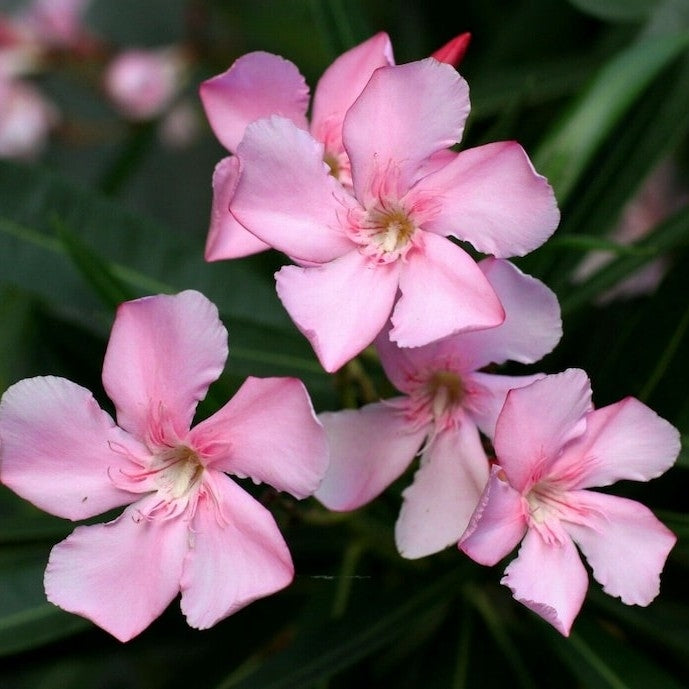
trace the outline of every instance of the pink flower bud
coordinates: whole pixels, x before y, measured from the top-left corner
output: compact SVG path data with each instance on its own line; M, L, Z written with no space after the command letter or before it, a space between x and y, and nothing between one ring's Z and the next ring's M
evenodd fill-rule
M45 144L50 130L57 121L58 113L54 105L45 99L43 95L29 83L16 80L5 80L0 77L0 157L17 158L30 158L38 154Z
M107 95L124 117L134 120L147 120L158 116L168 107L178 91L182 80L185 62L179 50L170 48L155 50L133 49L123 52L110 63L104 76L104 87Z
M471 33L465 32L452 39L430 55L439 61L458 67L467 51L471 40Z

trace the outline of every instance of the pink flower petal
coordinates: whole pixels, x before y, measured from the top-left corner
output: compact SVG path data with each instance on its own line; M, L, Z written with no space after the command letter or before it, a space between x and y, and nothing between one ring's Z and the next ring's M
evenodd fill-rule
M389 338L403 347L417 347L464 330L495 327L504 321L504 311L494 291L473 259L465 252L449 240L430 233L423 233L423 247L408 255L400 274L400 289L402 294L395 307L392 317L393 327Z
M451 361L456 370L470 372L493 363L503 363L508 360L532 363L551 351L560 339L562 330L559 305L555 294L541 282L524 274L509 261L487 258L477 264L493 288L505 311L505 320L496 327L460 333L434 341L424 346L409 348L400 348L390 341L389 326L375 341L388 378L401 390L406 391L406 385L409 375L426 367L436 365L440 359Z
M0 405L0 436L2 440L0 475L2 482L18 494L49 513L74 520L84 519L135 500L139 496L116 488L110 480L108 472L129 467L124 452L148 454L145 448L116 426L110 416L99 407L89 391L65 379L53 377L38 377L20 381L6 390Z
M201 629L206 629L257 599L271 594L287 586L292 580L294 572L290 553L271 513L225 475L215 475L212 490L218 504L211 503L208 496L202 496L196 510L190 532L190 549L184 565L181 581L182 598L181 608L190 626Z
M376 338L374 343L379 355L380 361L388 378L398 390L408 393L413 392L417 384L415 379L419 371L437 367L439 361L444 358L442 348L445 340L437 340L420 347L401 347L390 340L390 332L393 324L389 321Z
M315 138L325 143L327 151L343 151L342 128L344 118L348 110L366 85L375 69L394 64L392 47L388 34L379 32L369 39L342 54L326 69L319 81L314 93L311 131Z
M278 295L295 323L311 343L323 367L330 372L337 370L369 345L384 326L390 314L397 291L399 268L398 262L373 267L359 251L352 251L341 258L319 267L302 268L294 266L285 266L276 275Z
M403 557L413 559L436 553L450 545L458 542L469 523L489 476L489 465L476 427L467 419L459 428L442 432L436 435L424 451L419 469L415 474L413 483L403 492L404 501L395 528L395 537L398 550Z
M105 524L78 527L70 536L52 549L45 575L45 590L49 601L70 612L86 617L121 641L127 641L137 635L161 614L178 593L183 560L187 550L188 524L184 519L160 520L148 520L140 514L147 509L147 503L160 500L153 495L132 505L116 520Z
M219 377L228 354L227 333L219 318L217 308L199 292L188 290L175 295L157 295L123 303L118 309L103 365L103 381L106 391L116 406L119 426L145 440L155 419L169 421L178 437L183 437L189 429L198 401L205 397L209 385Z
M501 582L509 587L516 599L552 625L563 635L568 636L572 625L583 603L588 586L588 576L572 540L565 533L561 543L553 542L547 544L537 532L530 528L523 541L518 556L507 568Z
M256 51L244 55L237 59L227 71L203 82L200 87L200 97L210 124L217 138L230 151L235 152L248 124L260 118L275 114L288 118L302 129L307 129L306 113L309 101L309 91L303 77L293 63L279 56L261 51Z
M316 263L327 262L353 249L354 245L342 230L340 216L357 203L328 172L328 168L323 160L324 150L322 144L284 118L272 117L257 121L248 127L238 151L241 164L241 174L231 204L231 211L242 224L267 244L295 259Z
M237 258L253 254L268 249L268 245L263 242L241 225L232 214L229 209L230 202L234 194L239 174L239 160L234 156L228 156L220 161L215 168L212 181L213 194L209 232L205 249L205 261L213 261Z
M496 425L494 444L497 456L513 487L522 493L541 478L550 474L552 465L565 443L584 432L586 423L585 416L592 408L590 383L584 371L577 369L569 369L562 373L548 376L525 387L510 391Z
M496 564L513 550L524 536L527 529L527 524L522 496L504 480L501 467L494 465L491 470L491 474L469 523L458 544L460 549L475 561L483 565L492 566Z
M680 435L676 428L635 398L628 397L621 401L596 410L586 417L586 432L567 448L552 468L555 476L567 475L570 488L585 488L593 486L606 486L621 480L647 481L661 475L673 465L680 451Z
M603 590L610 595L618 597L626 604L646 606L659 594L660 575L668 555L677 540L676 536L656 518L650 510L638 502L615 496L589 491L576 491L569 493L578 510L585 512L584 523L563 522L563 527L579 547L593 569L593 577L603 585Z
M406 470L419 450L429 428L425 426L415 427L401 410L393 406L396 400L389 400L383 403L369 404L357 410L346 410L322 413L318 416L325 428L330 447L330 465L323 481L314 496L329 509L336 511L347 511L356 509L368 503L381 493Z
M288 492L300 499L312 494L321 481L327 467L328 451L325 433L316 417L307 392L302 382L293 378L272 378L262 379L249 377L230 401L212 416L194 427L188 436L191 444L207 461L207 466L222 471L250 477L256 481L265 482L280 490Z
M465 374L463 381L467 391L465 406L467 413L488 438L493 439L497 420L510 390L527 386L543 378L545 374L537 374L521 376L507 376L477 372Z
M525 363L533 363L552 351L562 337L562 325L559 303L555 294L542 282L523 273L509 261L487 258L478 264L501 302L505 312L505 320L498 327L456 335L456 342L446 343L446 348L456 343L456 348L462 351L467 368L473 370L484 367L491 363L501 364L509 360Z
M423 198L429 194L442 195L442 204L438 213L424 224L424 228L445 235L451 234L470 243L479 251L499 257L521 256L543 244L553 233L559 222L559 213L552 189L545 178L537 174L522 147L515 142L497 142L460 152L453 162L421 180L413 193Z
M429 59L397 66L382 67L375 71L365 88L345 117L343 131L344 144L351 161L355 194L366 208L377 195L376 188L383 175L389 183L391 175L395 175L397 197L404 195L417 180L421 166L433 154L454 144L461 139L465 120L469 112L468 86L452 66Z

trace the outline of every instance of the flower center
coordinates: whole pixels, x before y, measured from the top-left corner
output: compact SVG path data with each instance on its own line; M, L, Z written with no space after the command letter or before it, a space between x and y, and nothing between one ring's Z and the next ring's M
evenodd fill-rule
M567 537L560 522L565 521L577 523L585 523L585 514L572 501L571 496L556 483L547 480L543 480L536 483L525 496L526 507L528 511L528 517L529 527L533 528L538 532L545 543L550 544L561 545Z
M395 208L391 210L375 209L369 212L369 231L370 240L379 247L382 252L387 253L400 252L408 243L416 228L408 216L403 210Z
M183 444L172 448L167 449L155 456L150 468L155 474L155 483L159 492L168 500L177 500L187 496L199 483L204 469L195 451Z
M432 400L432 409L434 417L438 419L458 406L460 406L465 393L461 378L456 373L449 371L437 371L432 374L427 383L428 393Z
M388 263L405 256L412 246L417 228L416 224L408 212L398 205L390 205L382 203L364 212L358 221L353 224L354 239L360 246L363 253L373 259L377 263Z
M467 391L460 375L449 368L445 369L418 372L410 382L411 389L404 407L410 422L424 425L433 423L437 431L452 427L461 422Z

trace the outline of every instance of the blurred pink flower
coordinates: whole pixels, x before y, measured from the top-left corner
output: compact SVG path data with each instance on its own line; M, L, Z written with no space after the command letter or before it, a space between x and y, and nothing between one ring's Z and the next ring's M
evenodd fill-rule
M422 448L421 463L411 486L404 491L404 502L395 530L396 544L403 557L416 558L432 554L459 540L468 523L489 475L489 465L479 437L479 430L491 437L508 389L527 385L540 376L510 376L479 372L486 365L513 360L532 364L553 349L562 335L558 299L542 282L525 275L507 261L487 258L478 264L505 307L506 319L499 327L464 333L418 348L400 349L390 342L385 331L375 340L387 377L405 396L370 404L358 409L319 414L331 444L331 462L324 480L314 495L330 510L353 510L369 502L400 476Z
M83 25L83 17L92 0L34 0L28 6L17 18L32 34L35 41L47 47L68 48L78 48L80 43L92 40L90 34Z
M159 135L162 145L172 149L182 149L188 147L196 140L201 128L201 120L194 103L187 98L174 105L164 116L159 128Z
M0 76L0 158L10 158L31 159L38 155L46 145L51 130L59 120L58 110L42 93L29 82Z
M286 587L294 577L290 553L271 514L224 473L264 481L299 498L312 494L321 479L327 464L326 438L301 381L289 378L247 379L233 398L216 413L189 430L197 404L221 372L227 355L227 335L214 305L198 292L189 291L173 296L151 297L125 303L119 307L104 362L103 384L117 411L118 426L85 389L63 378L41 377L20 381L8 389L0 402L1 480L17 493L52 514L78 521L122 505L129 505L120 517L103 525L81 526L52 550L44 578L48 600L67 610L88 618L123 642L147 627L181 591L181 608L191 626L205 629L256 599Z
M632 244L650 234L658 224L689 202L689 193L679 185L677 171L671 161L665 160L655 168L645 181L637 194L624 208L620 221L609 236L611 240L623 246ZM616 299L633 297L653 293L664 277L670 264L670 257L662 256L647 264L642 268L602 294L597 300L599 304L605 304ZM614 252L599 250L590 252L579 264L573 274L573 283L583 283L615 258Z
M496 425L494 444L497 460L477 508L458 546L470 557L483 565L495 565L521 542L519 554L507 568L502 582L512 590L514 597L567 636L583 602L588 585L588 575L574 544L580 549L606 593L620 597L625 604L648 605L658 593L660 572L677 538L643 504L624 498L588 490L593 486L607 486L621 479L646 481L663 474L674 462L680 450L679 433L673 426L632 397L593 411L590 384L584 371L571 369L509 392Z
M116 56L109 64L104 74L103 81L105 93L124 117L135 121L152 119L162 114L170 105L180 90L186 67L186 59L182 50L174 47L159 49L127 49Z
M236 152L241 166L230 208L237 220L268 245L283 252L300 265L283 267L276 275L279 296L295 323L310 341L326 371L334 371L372 342L392 314L391 339L404 347L416 347L455 333L500 325L504 316L499 300L470 254L445 237L451 235L469 242L480 252L502 257L525 254L546 241L558 224L559 214L552 190L545 179L535 172L524 150L515 142L494 143L457 153L449 149L460 139L469 109L468 86L452 67L430 58L423 61L377 68L343 120L342 141L351 165L353 188L341 184L324 161L324 144L286 118L275 115L250 123Z

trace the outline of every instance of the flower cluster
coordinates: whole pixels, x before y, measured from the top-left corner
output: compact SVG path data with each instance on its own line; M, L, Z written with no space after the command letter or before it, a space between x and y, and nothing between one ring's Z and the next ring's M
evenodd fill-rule
M495 372L506 361L533 365L556 347L562 334L559 304L552 290L508 261L540 247L556 229L560 217L553 191L519 144L510 140L457 151L470 109L468 85L455 69L469 41L463 34L426 59L396 65L388 35L380 33L340 56L324 73L315 90L308 121L309 91L296 66L275 54L252 52L201 85L201 99L214 133L231 154L216 166L206 260L237 258L268 249L283 251L291 262L276 273L277 294L327 372L335 372L372 344L389 379L401 395L357 408L315 414L303 384L294 379L248 379L229 403L191 428L196 406L222 370L227 353L226 332L213 305L198 292L146 297L119 306L103 365L103 384L117 412L117 425L84 388L58 377L33 378L10 386L0 404L0 480L14 491L50 513L78 521L124 505L124 513L104 525L80 526L51 552L44 582L49 601L93 621L123 641L141 632L178 594L189 625L205 629L253 600L284 588L294 576L289 551L271 514L226 474L269 484L300 499L312 495L329 510L352 511L375 499L420 456L418 468L404 496L394 535L402 557L425 557L454 544L479 564L495 565L522 543L503 580L517 598L567 636L589 586L579 547L605 591L629 604L647 605L659 592L659 576L676 537L641 503L589 490L622 479L649 480L669 469L679 453L679 434L673 426L633 397L594 410L589 379L582 370L514 376Z
M113 47L106 38L97 35L86 26L85 18L92 0L32 0L12 13L0 13L0 157L25 159L34 158L42 152L51 136L59 128L79 128L39 85L34 77L46 73L63 71L66 65L88 63L96 77L95 92L98 97L104 95L120 119L130 122L139 122L161 118L160 137L164 143L174 146L188 142L198 129L191 102L180 96L187 79L191 61L191 51L183 44L155 48L131 46Z

